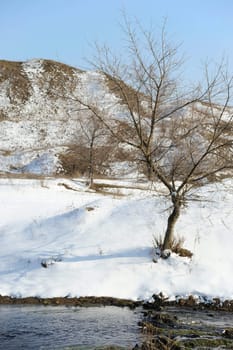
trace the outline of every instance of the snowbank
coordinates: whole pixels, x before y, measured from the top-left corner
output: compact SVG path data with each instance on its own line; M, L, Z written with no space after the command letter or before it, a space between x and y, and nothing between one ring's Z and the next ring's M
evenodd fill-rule
M197 193L206 197L208 201L197 201L190 203L177 225L177 232L185 238L185 247L193 251L194 255L191 260L173 255L168 259L153 263L153 235L163 234L165 228L168 203L158 195L148 190L130 190L124 197L98 194L89 191L82 183L74 182L74 191L60 185L68 180L15 180L0 179L1 198L0 207L1 212L0 223L0 295L49 297L60 296L110 296L134 299L149 299L152 294L162 292L171 298L191 294L233 299L233 281L231 277L233 262L232 248L233 240L233 220L232 213L233 193L230 180L221 186L207 186Z

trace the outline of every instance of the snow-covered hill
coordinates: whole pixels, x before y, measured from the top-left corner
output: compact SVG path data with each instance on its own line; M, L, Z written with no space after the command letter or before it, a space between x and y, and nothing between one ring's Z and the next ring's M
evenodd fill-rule
M107 109L111 109L111 113L121 114L121 108L115 108L117 97L108 87L105 76L97 72L84 72L78 69L50 60L37 59L24 62L18 62L0 61L0 171L20 172L39 172L39 166L47 156L50 164L52 155L54 155L53 166L47 169L41 168L41 173L55 173L61 171L61 166L58 155L70 145L77 141L80 135L80 126L78 120L83 112L79 110L79 104L74 100L74 96L80 96L100 102ZM31 165L37 164L35 171Z
M120 132L125 131L125 126L129 124L130 118L126 118L129 113L122 100L122 91L128 96L132 106L136 103L133 89L120 80L121 87L109 76L98 71L82 71L76 68L50 60L35 59L25 62L18 62L0 61L0 172L44 174L55 174L60 173L64 170L65 164L63 155L67 150L74 149L73 145L80 144L83 132L80 120L88 120L88 113L79 102L81 100L97 108L108 121L108 125L115 120L121 121L122 125L118 125ZM181 114L191 118L199 113L208 118L208 105L199 102L193 105L183 109ZM164 147L172 146L169 134L169 121L165 120L165 124L160 127L166 129ZM145 128L147 128L146 109L148 102L144 101L145 95L142 95L140 107L145 115ZM101 146L109 145L114 142L105 136L99 142ZM114 164L118 159L114 158L111 162L111 171L123 168ZM232 110L226 110L221 119L228 118L229 114L232 115ZM210 114L218 110L218 105L213 105ZM200 143L204 142L204 132L200 139ZM164 159L165 164L169 159L169 154ZM162 106L169 110L171 105ZM102 153L106 154L110 151L105 149ZM122 156L121 161L129 160ZM159 128L156 132L161 136ZM227 131L232 132L232 127ZM74 153L78 153L76 148ZM170 152L173 158L174 154Z

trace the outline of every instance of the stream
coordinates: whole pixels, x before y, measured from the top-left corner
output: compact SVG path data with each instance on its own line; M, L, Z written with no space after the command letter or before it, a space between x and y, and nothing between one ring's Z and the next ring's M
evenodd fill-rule
M81 350L106 349L112 347L118 348L133 349L136 344L140 345L157 337L160 342L163 336L171 338L171 343L178 340L186 349L233 349L233 314L231 312L204 310L198 310L183 307L166 307L160 312L151 310L146 311L139 307L133 310L127 307L105 306L100 307L54 306L30 305L0 305L0 350L13 350L17 349L30 350ZM227 337L223 334L228 328L232 333Z
M7 350L21 349L25 350L70 349L93 349L99 346L115 346L131 348L138 342L140 342L141 334L138 324L141 317L141 313L139 309L131 310L125 307L121 308L113 306L101 307L94 307L38 306L0 305L0 350Z

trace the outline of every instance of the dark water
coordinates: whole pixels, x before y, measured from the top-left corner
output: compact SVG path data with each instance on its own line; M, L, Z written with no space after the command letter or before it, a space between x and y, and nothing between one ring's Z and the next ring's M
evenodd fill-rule
M126 308L119 308L111 306L105 307L91 307L87 308L58 306L59 307L41 306L11 306L0 306L0 349L9 350L15 349L34 350L39 349L43 350L52 349L78 349L83 348L92 349L99 346L115 345L130 348L140 341L140 331L137 324L141 317L140 310L133 311Z

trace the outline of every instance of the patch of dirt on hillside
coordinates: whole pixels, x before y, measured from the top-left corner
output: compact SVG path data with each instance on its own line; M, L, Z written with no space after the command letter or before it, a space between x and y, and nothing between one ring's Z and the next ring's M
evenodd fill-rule
M41 81L42 86L45 82L47 85L47 92L49 96L54 98L61 97L65 96L67 86L69 93L71 93L76 86L77 82L77 78L75 74L78 72L81 73L82 71L78 69L68 65L58 62L51 60L43 60L42 65L43 63L43 71Z
M25 103L29 99L30 95L30 89L31 85L29 80L22 68L22 62L16 62L10 61L0 60L0 84L6 81L10 81L9 82L6 87L6 92L7 96L12 104L20 103Z

